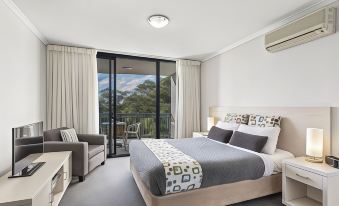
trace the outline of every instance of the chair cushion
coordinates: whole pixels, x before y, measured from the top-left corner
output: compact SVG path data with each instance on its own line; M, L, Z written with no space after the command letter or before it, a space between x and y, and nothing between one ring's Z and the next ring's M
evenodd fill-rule
M44 141L62 141L61 133L60 130L64 130L69 128L66 127L63 127L61 128L49 130L44 132Z
M60 131L63 142L79 142L79 140L77 136L76 132L74 128L70 128L72 129L60 130Z
M90 159L96 155L104 151L104 145L88 145L88 158Z

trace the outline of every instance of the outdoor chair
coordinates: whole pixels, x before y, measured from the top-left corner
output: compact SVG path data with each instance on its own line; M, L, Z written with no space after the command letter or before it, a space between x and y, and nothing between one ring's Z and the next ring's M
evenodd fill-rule
M127 126L125 137L125 140L127 144L128 136L130 135L134 135L138 138L136 139L140 139L139 130L140 132L140 127L141 123L139 123L141 122L135 123Z

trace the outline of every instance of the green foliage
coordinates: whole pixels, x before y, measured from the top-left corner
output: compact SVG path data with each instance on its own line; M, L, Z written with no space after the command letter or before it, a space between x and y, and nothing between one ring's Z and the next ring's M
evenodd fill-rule
M123 100L117 104L117 112L120 113L155 113L156 97L156 86L155 82L148 80L147 80L141 84L138 85L131 94L124 96Z
M160 85L160 113L170 113L171 111L171 77L169 76L162 79L161 78Z
M156 86L155 81L147 80L140 84L132 91L123 91L117 90L117 113L156 113ZM171 77L169 76L161 79L160 82L160 113L170 113L171 107ZM99 109L100 113L109 112L109 90L105 89L100 93L99 98Z

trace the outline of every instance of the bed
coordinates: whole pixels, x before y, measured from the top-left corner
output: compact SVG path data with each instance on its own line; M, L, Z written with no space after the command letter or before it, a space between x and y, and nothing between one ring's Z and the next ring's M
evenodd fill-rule
M177 148L191 156L201 163L204 173L204 178L199 189L183 192L171 194L165 194L164 184L162 181L161 172L156 172L161 166L151 151L140 141L132 142L130 147L131 157L131 171L138 187L147 205L147 206L194 205L196 206L211 205L219 206L232 204L280 192L282 187L280 169L282 160L290 157L284 150L292 151L297 156L304 154L305 142L305 134L306 128L312 126L322 127L326 131L330 131L330 108L311 107L307 108L281 108L213 107L209 109L211 116L222 118L226 112L273 114L278 114L284 118L281 127L283 128L279 138L277 154L271 155L264 155L256 154L229 145L218 143L206 138L190 139L180 141L176 140L166 140ZM202 155L197 148L204 151ZM330 136L325 133L325 139ZM325 140L325 151L327 151Z

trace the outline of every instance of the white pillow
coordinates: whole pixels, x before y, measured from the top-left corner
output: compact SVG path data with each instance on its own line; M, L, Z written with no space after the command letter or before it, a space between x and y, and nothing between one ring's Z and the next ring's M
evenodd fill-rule
M238 129L240 124L234 123L227 123L222 121L218 121L216 125L216 127L226 130L236 130Z
M79 142L75 129L71 128L73 129L60 130L61 136L63 140L63 142Z
M268 138L267 142L264 147L262 151L262 153L271 154L271 156L275 152L277 144L280 131L280 127L259 127L244 125L240 125L237 131L249 134L263 136L267 136Z

